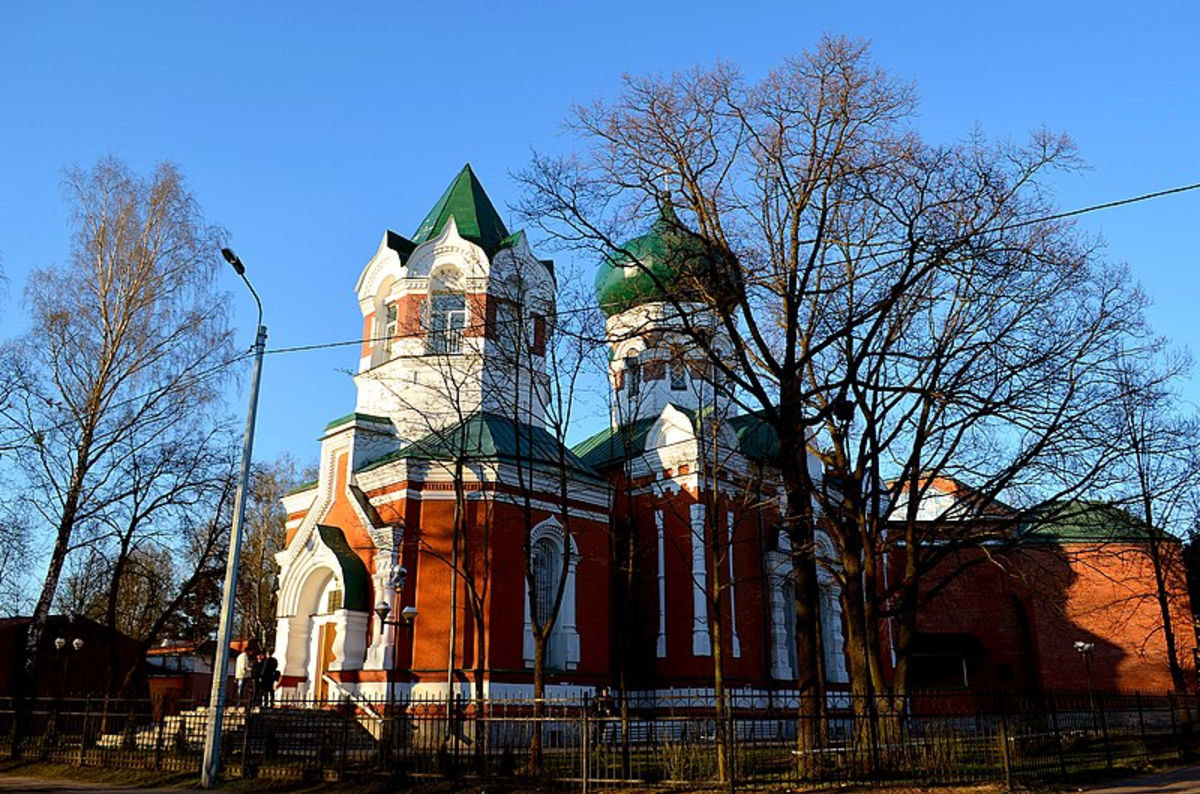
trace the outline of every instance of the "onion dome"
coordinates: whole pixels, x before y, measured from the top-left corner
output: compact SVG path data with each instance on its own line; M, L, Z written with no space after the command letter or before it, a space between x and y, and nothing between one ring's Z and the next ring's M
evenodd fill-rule
M594 284L598 305L605 314L610 317L642 304L674 300L684 302L711 302L717 291L712 289L717 270L704 239L685 227L675 213L668 198L661 202L659 216L647 233L622 244L599 267Z

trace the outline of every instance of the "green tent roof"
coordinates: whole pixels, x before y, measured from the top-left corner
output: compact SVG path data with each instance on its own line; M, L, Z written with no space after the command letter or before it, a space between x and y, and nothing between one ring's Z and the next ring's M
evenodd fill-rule
M411 242L419 245L432 239L441 233L450 217L454 217L459 233L465 238L477 243L491 256L502 248L514 243L517 235L510 235L501 218L470 166L466 164L450 184L415 232Z
M432 460L444 461L459 458L471 461L516 461L537 467L557 467L561 461L570 469L587 477L598 478L597 473L569 449L564 447L546 430L491 413L478 412L459 422L410 443L398 450L362 466L357 471L367 471L401 459Z

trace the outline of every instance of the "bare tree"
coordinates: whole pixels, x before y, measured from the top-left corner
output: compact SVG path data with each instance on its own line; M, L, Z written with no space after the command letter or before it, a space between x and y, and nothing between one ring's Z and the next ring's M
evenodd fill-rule
M1091 246L1055 215L1042 186L1047 173L1077 165L1069 140L1039 132L1023 147L988 144L978 133L951 147L925 144L912 129L915 93L872 64L864 44L826 37L814 50L787 61L753 84L729 64L661 78L628 78L617 101L577 107L569 122L588 148L582 155L565 158L535 156L523 179L531 194L524 211L563 244L601 258L620 249L623 230L669 203L680 218L677 231L694 241L664 280L663 271L623 251L674 308L677 329L702 351L719 377L776 433L781 451L777 466L785 497L783 528L792 543L801 704L798 758L810 758L820 704L817 567L824 564L840 576L852 686L865 698L877 682L880 593L874 592L888 494L879 483L919 479L940 466L978 472L994 493L1024 487L1044 498L1103 468L1087 455L1088 405L1113 403L1111 355L1123 333L1140 333L1140 298L1119 271L1099 266ZM816 546L818 525L831 534L834 560L819 561ZM694 319L697 302L716 312L716 333ZM829 469L829 477L814 477L805 458L811 448Z
M75 213L72 258L68 264L35 271L25 291L33 316L33 330L8 350L17 384L0 416L5 436L20 450L14 465L23 481L22 505L52 537L52 550L26 642L25 672L32 677L37 667L40 638L70 549L102 532L101 522L108 509L128 496L119 474L139 447L134 438L151 438L215 406L232 357L223 300L213 287L221 232L206 223L177 170L163 164L149 178L133 174L119 161L110 157L89 170L68 171L66 186Z
M1161 631L1174 691L1181 693L1188 691L1176 631L1180 614L1191 614L1180 602L1186 590L1179 578L1184 569L1181 541L1196 524L1200 505L1200 418L1186 413L1172 387L1187 370L1189 362L1184 357L1168 355L1149 360L1124 354L1120 361L1121 398L1118 404L1118 422L1112 437L1119 453L1117 478L1124 486L1119 498L1139 520L1145 539L1134 546L1148 564L1155 585L1151 595L1137 587L1136 596L1153 598L1161 619Z

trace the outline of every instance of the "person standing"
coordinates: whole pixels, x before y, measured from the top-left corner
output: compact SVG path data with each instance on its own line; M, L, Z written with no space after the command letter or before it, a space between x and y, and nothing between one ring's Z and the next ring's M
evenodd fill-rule
M278 670L278 660L272 656L266 656L262 662L258 680L258 705L265 708L274 707L275 703L275 686L280 677Z
M235 664L235 678L237 690L237 704L244 705L249 693L249 683L251 674L252 660L249 647L247 645L237 657Z

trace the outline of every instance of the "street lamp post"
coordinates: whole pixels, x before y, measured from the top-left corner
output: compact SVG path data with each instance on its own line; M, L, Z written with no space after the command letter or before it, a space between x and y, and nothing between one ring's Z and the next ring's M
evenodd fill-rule
M234 515L226 567L213 670L213 676L207 720L201 781L203 787L212 788L219 778L221 760L220 747L227 670L242 538L246 496L251 462L262 362L268 330L262 324L263 315L261 300L246 276L244 265L230 248L221 248L221 254L243 280L255 300L258 312L257 332L254 347L254 365L241 462L240 477L236 495Z
M1085 671L1089 697L1089 707L1092 714L1093 726L1096 719L1096 712L1095 691L1093 683L1091 662L1095 647L1095 643L1078 640L1073 643L1074 650L1082 657L1085 665Z
M418 613L417 607L411 605L403 607L400 612L401 620L387 620L393 609L387 601L381 599L374 610L380 621L381 629L386 626L397 626L404 625L408 630L411 639L413 624ZM395 739L394 690L395 680L385 679L387 691L387 701L386 724L389 751L391 750ZM402 597L402 592L407 576L407 569L402 566L397 570L391 600L396 601ZM397 653L393 652L393 659L392 670L396 669Z

